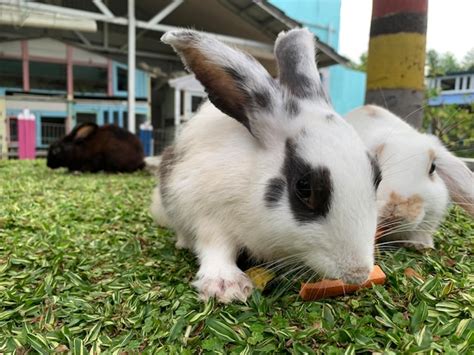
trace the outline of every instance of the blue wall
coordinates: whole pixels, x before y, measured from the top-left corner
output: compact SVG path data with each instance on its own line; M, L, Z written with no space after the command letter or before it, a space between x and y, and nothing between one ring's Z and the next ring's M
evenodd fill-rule
M270 0L272 4L278 7L290 17L302 23L318 36L321 41L338 50L339 42L340 16L341 0ZM335 65L330 67L329 72L329 95L336 111L342 115L359 106L363 105L365 96L366 75L364 72L356 71L341 65ZM310 25L317 24L323 26L329 26L337 32L331 32Z
M429 106L452 105L470 105L474 103L474 93L459 93L455 94L443 93L438 96L431 98L427 101Z
M341 65L337 65L330 68L330 96L334 107L339 114L344 115L355 108L363 105L365 97L366 81L366 74L363 72L354 70Z
M328 44L337 50L339 45L339 37L340 15L341 0L271 0L270 2L282 10L290 17L302 23L318 36L320 40ZM330 33L328 31L311 26L312 24L316 24L320 26L330 26L336 32Z

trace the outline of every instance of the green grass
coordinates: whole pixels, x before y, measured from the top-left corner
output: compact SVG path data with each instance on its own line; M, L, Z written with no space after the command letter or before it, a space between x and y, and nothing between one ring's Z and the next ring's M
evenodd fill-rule
M474 341L473 248L474 222L454 208L436 239L437 250L422 254L402 250L380 256L378 262L389 276L386 285L363 290L354 295L316 302L302 302L297 295L298 282L280 295L275 291L267 295L255 292L246 304L221 305L199 302L190 284L197 267L194 257L188 252L176 250L173 245L173 233L153 225L148 213L149 197L155 180L144 172L131 175L71 175L62 170L52 171L45 167L44 160L31 162L0 161L0 353L44 353L69 351L73 353L156 352L165 354L224 353L318 353L331 354L363 352L404 353L418 352L473 353ZM423 281L405 276L403 271L410 266L423 277Z

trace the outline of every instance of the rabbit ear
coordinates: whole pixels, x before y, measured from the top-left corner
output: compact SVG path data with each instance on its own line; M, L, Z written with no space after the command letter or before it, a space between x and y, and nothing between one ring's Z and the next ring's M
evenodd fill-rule
M277 88L274 81L265 69L251 56L228 46L210 36L189 30L178 30L165 33L161 39L164 43L170 44L180 56L187 68L195 74L197 78L207 90L209 99L216 107L242 124L256 137L262 134L264 124L259 123L255 113L260 112L272 112L275 105Z
M466 165L458 158L451 153L443 146L439 143L436 153L436 170L447 186L451 199L473 217L474 217L474 175Z
M84 123L74 128L74 130L69 134L70 138L76 142L82 141L88 137L92 134L98 129L98 125L94 123Z
M277 60L279 72L279 79L281 84L288 89L291 94L300 99L321 99L326 102L329 102L321 82L319 72L316 63L316 55L314 35L308 29L294 29L287 32L280 33L275 44L275 55Z

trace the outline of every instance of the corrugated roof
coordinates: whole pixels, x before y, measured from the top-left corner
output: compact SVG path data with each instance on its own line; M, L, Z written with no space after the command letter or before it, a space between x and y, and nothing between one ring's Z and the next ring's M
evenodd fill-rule
M234 45L251 53L272 73L277 72L272 51L273 43L279 32L297 27L303 27L301 23L294 20L266 0L186 0L159 23L170 26L191 27L200 30L262 43L265 46L255 46L238 43ZM81 33L89 43L85 43L73 31L40 29L17 28L1 26L0 38L49 36L97 52L110 56L117 60L126 61L127 49L127 27L110 23L106 25L98 20L99 31L95 33ZM165 72L169 72L179 69L181 65L172 49L159 41L161 34L156 31L137 29L137 64ZM170 4L170 0L141 0L136 2L136 16L138 20L148 21L159 12ZM101 14L100 10L89 0L45 0L40 3ZM347 59L339 55L333 48L318 40L318 61L320 67L338 63L347 63ZM114 15L123 19L127 17L127 1L108 1L108 7ZM104 30L107 26L109 29L108 48L103 47L104 37Z

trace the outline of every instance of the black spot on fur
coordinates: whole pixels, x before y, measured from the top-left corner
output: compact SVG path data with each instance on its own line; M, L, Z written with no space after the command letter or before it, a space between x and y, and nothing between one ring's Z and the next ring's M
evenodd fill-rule
M285 185L285 181L281 178L274 178L270 179L267 185L264 198L267 207L273 207L279 202L282 197L284 191Z
M285 103L285 109L291 117L297 116L298 115L300 111L300 107L299 106L298 101L293 98L288 98L286 102Z
M382 174L378 161L368 153L367 154L369 159L372 167L373 184L374 184L375 189L376 191L382 179Z
M243 85L241 84L245 81L245 77L240 73L238 71L231 67L223 67L224 71L231 76L234 81L239 85Z
M286 87L295 97L303 99L310 99L321 98L328 102L329 101L318 77L310 77L305 72L305 63L317 60L314 58L307 58L302 50L303 46L299 37L298 33L294 32L286 35L286 37L280 41L276 49L276 56L278 60L279 70L279 75L280 83Z
M287 140L286 146L285 159L282 171L286 179L288 189L290 206L294 219L301 223L308 223L313 222L318 219L326 217L329 212L331 204L333 187L329 169L323 166L315 167L311 166L297 155L295 145L291 140ZM307 196L303 196L301 189L302 180L306 183L309 188L306 190Z
M327 120L333 120L335 117L335 115L333 114L327 114L326 117Z
M260 91L253 92L252 97L253 95L254 101L258 107L258 108L263 109L268 109L271 105L271 96L269 91L265 89L261 89Z

